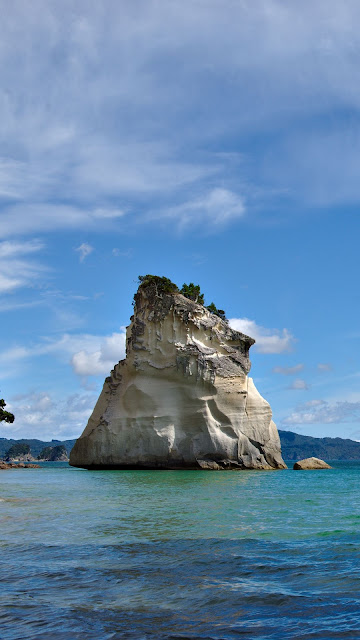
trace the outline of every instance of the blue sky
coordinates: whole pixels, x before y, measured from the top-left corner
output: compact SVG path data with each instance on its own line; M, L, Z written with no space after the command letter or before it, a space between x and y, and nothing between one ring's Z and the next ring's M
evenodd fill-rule
M138 274L151 273L168 276L180 285L191 280L201 284L207 301L225 309L233 325L258 340L251 353L253 378L260 392L271 404L277 427L309 435L360 438L359 294L360 108L360 5L354 1L210 0L68 2L2 2L0 110L0 394L17 417L13 425L0 424L0 437L69 438L81 434L109 369L124 355L124 327L128 324Z

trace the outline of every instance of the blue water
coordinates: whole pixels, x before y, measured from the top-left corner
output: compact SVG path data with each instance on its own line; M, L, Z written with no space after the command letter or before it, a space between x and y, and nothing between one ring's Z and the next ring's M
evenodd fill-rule
M84 471L56 462L37 469L0 471L0 509L1 523L0 639L7 640L207 639L307 639L360 638L360 463L334 463L334 469L327 471L218 472L186 471Z

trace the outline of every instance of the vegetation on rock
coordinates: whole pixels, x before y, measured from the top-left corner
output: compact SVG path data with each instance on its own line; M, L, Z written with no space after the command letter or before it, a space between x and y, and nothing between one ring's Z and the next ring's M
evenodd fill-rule
M200 285L196 285L191 282L188 284L184 283L180 291L180 293L189 299L199 304L204 305L204 295L200 289Z
M4 421L8 423L13 423L15 418L13 414L9 412L4 410L4 408L6 405L4 399L0 399L0 422Z
M53 461L57 461L62 459L67 458L67 451L64 445L58 445L53 447L51 446L44 447L38 456L39 461L40 460Z
M315 456L322 459L331 460L360 460L360 443L356 441L349 439L325 437L323 438L317 438L279 429L279 434L281 441L282 453L284 460L292 461Z
M179 291L177 285L168 278L163 276L164 277L148 274L144 276L138 275L139 284L139 288L145 288L150 287L155 289L157 295L167 294L174 293Z
M60 441L61 440L44 441L29 438L15 439L0 438L0 459L5 458L10 447L17 443L29 445L31 451L31 455L35 458L39 456L41 451L46 447L50 447L53 448L59 445L64 446L68 455L75 443L75 439Z
M211 304L206 307L210 312L216 315L226 322L227 319L225 313L225 311L221 309L218 309L214 303L212 302Z
M158 297L168 294L180 293L185 297L201 305L205 304L204 299L204 295L201 291L200 285L192 282L183 284L181 289L167 277L164 277L148 274L143 276L141 275L138 276L139 285L139 289L150 289L152 294ZM223 320L226 321L225 311L217 308L215 304L212 301L211 304L206 307L211 313L213 313ZM133 300L136 301L136 293Z
M6 459L15 459L22 456L26 456L31 454L30 446L28 444L20 443L16 443L9 448L5 455Z

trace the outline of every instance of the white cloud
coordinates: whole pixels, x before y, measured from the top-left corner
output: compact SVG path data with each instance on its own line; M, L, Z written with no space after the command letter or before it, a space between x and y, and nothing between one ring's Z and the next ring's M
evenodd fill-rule
M25 204L21 203L7 208L1 214L0 237L30 234L28 233L55 231L61 229L76 229L80 228L94 230L98 227L100 220L103 228L111 229L111 224L119 218L125 215L123 211L112 209L98 209L92 210L78 206L46 204L42 203L34 204Z
M332 365L329 363L318 363L317 368L319 371L324 372L332 371Z
M128 249L123 251L116 247L112 249L112 255L115 257L125 257L129 258L131 257L133 252L132 248Z
M101 339L95 349L88 350L83 349L73 355L71 363L76 374L83 376L97 375L109 373L115 364L121 359L125 357L125 341L126 335L124 331L121 333L114 333L110 336Z
M79 252L79 257L80 263L84 261L86 257L92 253L94 249L92 246L87 243L82 243L80 246L75 249L75 251Z
M25 438L37 438L50 441L52 438L63 439L78 437L82 432L93 409L96 401L96 394L88 393L76 393L62 399L56 398L53 393L46 391L33 391L29 393L13 396L7 406L15 415L15 422L10 425L4 425L6 437Z
M304 364L300 363L291 367L285 367L277 366L272 369L273 373L281 374L282 375L289 376L294 375L304 369Z
M268 329L259 325L254 321L247 318L232 318L228 321L232 328L252 337L256 340L255 348L261 353L271 354L291 351L295 339L289 331L285 328L281 330L275 329Z
M58 339L45 338L40 342L29 347L19 346L12 347L0 353L0 363L4 368L26 359L52 354L56 356L63 362L70 362L75 373L81 376L99 375L108 373L119 360L125 357L125 351L126 331L125 327L121 327L121 332L115 332L108 336L101 336L89 334L64 334Z
M0 196L5 200L1 214L0 234L4 236L62 229L106 227L122 223L125 211L147 212L149 195L159 199L159 212L170 211L169 225L176 214L187 224L194 216L214 225L239 219L260 194L290 193L319 203L360 199L358 175L359 125L349 114L357 112L360 104L359 61L360 49L357 28L360 17L360 6L355 0L289 3L278 0L225 0L160 3L155 0L141 1L135 16L132 1L93 3L78 0L75 11L68 3L18 1L7 6L0 27L2 73L0 138L2 153L0 161ZM260 159L253 144L246 150L245 143L255 134L263 139ZM126 219L141 220L143 212ZM65 198L72 206L57 204ZM326 116L336 112L340 119ZM308 123L317 121L313 131Z
M306 382L306 381L300 378L296 378L291 384L288 388L290 389L297 390L307 390L309 389L309 385Z
M27 286L32 286L34 282L46 271L45 267L34 261L23 257L30 254L38 252L43 248L43 244L36 240L25 242L12 242L8 241L0 242L0 293L7 293L16 289Z
M242 197L235 193L227 189L221 188L214 188L205 195L186 202L180 205L166 209L158 213L150 216L156 218L172 218L178 223L179 227L183 227L200 223L218 227L238 218L242 217L245 213L245 205Z
M360 419L360 402L344 402L340 401L336 402L330 402L323 400L316 399L301 405L292 413L281 421L283 425L292 426L304 424L321 424L358 422Z

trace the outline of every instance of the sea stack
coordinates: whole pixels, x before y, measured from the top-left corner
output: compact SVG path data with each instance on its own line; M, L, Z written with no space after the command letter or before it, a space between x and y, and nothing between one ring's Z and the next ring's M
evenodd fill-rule
M249 351L254 339L232 329L226 321L200 304L184 296L164 278L150 276L143 279L134 298L134 314L127 329L126 358L117 364L106 379L101 393L86 427L71 452L70 465L90 469L272 469L287 468L282 459L279 435L272 418L271 406L262 398L248 374L250 369Z

